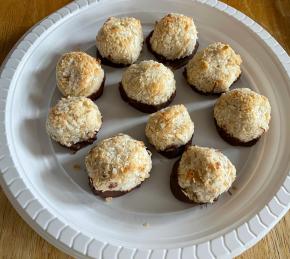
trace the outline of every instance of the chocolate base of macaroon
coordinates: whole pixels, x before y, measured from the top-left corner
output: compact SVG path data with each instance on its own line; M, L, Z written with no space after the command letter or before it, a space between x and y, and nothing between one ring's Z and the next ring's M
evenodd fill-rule
M216 128L218 132L222 139L223 139L228 143L234 146L248 146L246 147L252 146L257 143L261 136L259 136L259 137L247 142L244 142L232 136L225 131L225 130L218 126L216 119L214 118Z
M148 36L147 35L146 42L148 50L152 53L157 60L167 66L169 66L173 69L178 69L187 64L189 61L195 54L196 53L199 46L198 40L197 42L196 40L196 44L192 54L182 58L171 60L166 59L165 57L157 53L151 48L150 39L153 33L153 31L152 30Z
M106 198L110 198L110 197L114 198L115 197L119 197L124 195L130 192L135 189L140 187L142 183L140 184L128 191L99 191L94 188L92 178L89 177L89 185L91 189L94 194L101 197L105 199Z
M181 146L173 145L169 147L162 151L157 150L157 152L169 159L177 157L181 155L187 147L191 145L193 137L193 134L189 141L185 144Z
M183 202L193 204L193 206L202 205L207 205L211 203L198 203L193 201L183 193L182 189L178 183L178 169L180 161L180 159L179 159L174 163L170 177L170 187L171 191L175 198ZM213 201L217 201L219 199L217 198Z
M207 96L220 96L220 95L225 92L221 92L219 93L213 92L204 92L198 89L195 85L192 85L188 82L187 75L186 67L183 72L183 76L185 77L187 83L193 90L199 94ZM232 83L230 87L234 84L241 78L241 73L236 80Z
M96 51L96 57L101 60L101 64L109 66L116 68L122 68L130 66L132 64L125 64L119 63L115 63L108 59L104 57L102 57L97 48Z
M60 146L64 147L72 151L74 152L72 153L75 153L81 149L87 146L92 144L96 141L97 137L97 133L98 133L97 131L93 137L89 139L84 141L78 142L70 146L66 146L57 142Z
M127 95L123 87L121 81L119 84L119 88L120 94L123 100L129 104L133 107L145 113L152 113L156 112L161 109L166 107L172 102L176 95L176 90L167 101L161 104L157 105L151 105L142 103L135 100L127 96Z
M103 93L104 89L105 82L106 78L105 74L104 77L100 87L96 92L87 97L88 98L92 100L93 101L97 100Z

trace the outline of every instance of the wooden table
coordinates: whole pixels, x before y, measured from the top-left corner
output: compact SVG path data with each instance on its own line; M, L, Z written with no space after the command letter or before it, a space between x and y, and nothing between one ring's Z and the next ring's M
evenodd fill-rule
M71 258L52 246L35 233L20 217L13 208L1 190L0 191L0 258ZM9 51L21 36L33 25L43 18L71 1L67 0L2 0L0 6L0 64L2 62ZM290 52L290 0L228 0L224 2L240 10L259 23L271 33L282 45L289 54ZM237 258L241 259L260 258L290 258L290 211L271 232L256 245Z

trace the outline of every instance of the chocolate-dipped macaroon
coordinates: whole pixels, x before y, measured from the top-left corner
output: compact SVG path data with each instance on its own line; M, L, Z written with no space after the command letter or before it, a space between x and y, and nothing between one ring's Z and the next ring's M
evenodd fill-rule
M137 60L141 52L143 45L143 41L144 41L142 28L140 20L132 17L110 17L103 25L99 31L96 38L97 56L99 58L102 60L102 64L109 65L115 67L124 67L128 66L133 63Z
M71 96L83 96L95 100L101 96L103 92L104 87L105 77L104 71L100 65L100 61L83 52L71 52L63 54L60 58L57 64L56 69L56 80L58 88L62 94L62 95L66 97Z
M181 159L176 162L173 167L170 180L170 185L173 195L179 200L187 203L200 204L212 203L217 200L220 195L228 190L232 185L236 177L236 171L235 167L227 157L218 150L211 148L195 146L191 146L186 149L181 158Z
M159 21L155 23L154 29L149 35L146 40L149 51L156 57L158 61L170 66L175 69L179 68L185 65L194 55L197 50L198 46L198 42L197 31L194 22L192 18L181 14L174 13L170 13L164 17Z
M214 105L214 118L217 129L221 137L231 145L248 146L254 145L264 133L268 131L271 117L271 107L269 101L266 97L255 92L247 88L238 88L221 95Z
M88 154L85 159L85 163L88 174L90 187L95 194L103 198L116 197L121 196L140 186L144 180L150 177L150 172L152 167L151 154L146 148L142 141L138 141L125 134L120 134L113 137L105 139L98 143Z
M145 134L149 141L155 148L161 154L168 158L173 158L181 155L184 150L186 146L191 145L191 143L194 131L194 124L185 106L181 104L182 105L176 105L165 108L151 115L148 120L145 130Z
M184 75L188 83L192 89L201 94L206 95L220 95L221 93L228 92L233 83L237 81L241 75L241 66L242 60L240 56L234 52L234 50L227 44L218 42L209 45L209 46L196 54L188 63L185 68Z
M55 141L61 145L71 150L76 151L88 145L93 143L96 139L97 134L101 127L102 123L102 116L99 110L97 105L91 100L85 97L69 97L67 98L63 98L57 102L55 106L50 109L46 123L46 127L48 135Z
M171 103L175 96L176 92L176 85L173 72L167 67L162 64L152 60L147 60L139 63L131 65L123 74L121 83L119 88L121 96L125 102L129 103L130 105L139 110L146 113L150 113L155 112L167 106Z

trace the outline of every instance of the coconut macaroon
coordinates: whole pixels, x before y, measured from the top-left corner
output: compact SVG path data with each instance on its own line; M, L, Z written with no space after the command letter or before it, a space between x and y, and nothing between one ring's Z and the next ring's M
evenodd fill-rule
M62 55L57 64L56 69L56 80L58 88L62 94L66 97L71 96L83 96L95 100L102 95L104 87L105 77L104 70L101 68L100 61L83 52L69 52Z
M132 17L123 17L119 18L115 17L110 17L103 25L99 31L96 38L97 55L101 59L103 64L110 65L116 67L122 67L127 66L135 62L138 58L142 49L144 39L140 20Z
M227 44L218 42L210 45L206 48L196 54L188 63L185 69L185 73L184 74L186 78L188 83L193 89L199 93L208 95L215 94L219 95L224 92L227 92L235 81L237 81L241 74L241 66L242 60L240 56Z
M256 143L263 133L267 132L269 128L269 124L271 117L271 107L267 98L247 88L238 88L221 95L214 106L214 117L217 129L222 138L232 145L250 146Z
M134 64L129 67L123 74L119 89L122 98L132 106L139 110L143 112L150 113L155 112L167 106L171 103L175 96L176 92L176 85L173 72L167 67L162 64L152 60L146 60L148 61L143 61L138 64Z
M100 112L96 104L91 100L85 97L69 97L67 98L61 98L55 106L50 109L46 123L47 132L50 137L61 145L75 151L79 150L83 147L93 143L96 139L97 134L101 127L102 123L102 117Z
M186 64L189 60L195 53L198 47L198 42L197 31L194 22L192 18L181 14L174 13L170 13L164 17L159 21L155 23L154 29L150 34L147 39L147 44L148 48L154 55L159 61L176 69Z
M95 194L104 198L113 197L117 197L125 194L140 186L145 179L150 177L150 172L152 167L151 154L146 148L142 141L138 141L125 134L120 134L113 137L105 139L98 143L88 154L85 159L85 163L88 174L90 187Z
M176 198L184 202L196 204L213 203L220 195L228 190L232 185L236 177L236 171L235 167L227 157L218 150L211 148L195 146L189 146L183 154L180 160L177 161L173 167L170 181L171 191Z
M168 158L172 158L177 156L181 154L184 150L186 146L190 145L193 136L194 130L194 124L185 106L181 104L165 108L151 115L150 116L146 126L145 131L146 136L151 144L155 147L157 151Z

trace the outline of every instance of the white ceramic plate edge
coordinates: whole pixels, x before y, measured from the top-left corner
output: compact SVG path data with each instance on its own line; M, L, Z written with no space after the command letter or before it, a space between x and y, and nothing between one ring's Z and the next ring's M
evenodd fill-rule
M290 171L278 191L269 203L258 213L249 220L241 225L231 232L207 242L187 247L175 249L147 250L134 249L111 245L84 235L78 231L73 229L53 216L32 194L22 180L15 167L12 160L7 142L5 131L5 114L6 100L9 87L15 72L23 57L29 49L46 30L64 18L76 13L92 4L97 4L98 0L78 0L68 5L49 16L30 29L18 42L6 58L2 66L0 81L0 165L1 176L0 179L1 186L11 203L24 220L39 234L48 241L55 246L69 254L82 258L87 256L99 258L116 258L121 259L138 258L142 259L149 258L184 258L229 258L239 254L259 241L286 213L290 207ZM258 24L248 17L235 9L223 3L213 0L197 0L218 9L230 15L241 22L248 27L264 41L273 51L283 66L290 79L290 59L286 52L272 36ZM65 239L60 239L61 233L66 233Z

